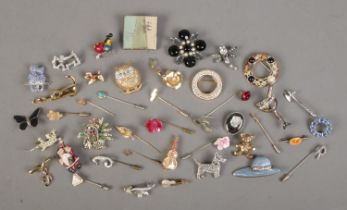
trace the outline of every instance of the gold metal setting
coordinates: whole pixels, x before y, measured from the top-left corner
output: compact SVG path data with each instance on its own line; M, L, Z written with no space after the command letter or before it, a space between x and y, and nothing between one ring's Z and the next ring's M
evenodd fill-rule
M136 139L149 146L159 153L160 155L161 151L151 143L148 141L138 136L130 129L126 127L119 126L115 126L116 130L118 131L120 135L127 139Z
M76 81L74 77L70 75L67 75L66 78L71 80L72 84L60 89L54 90L52 92L49 96L43 97L39 97L33 100L33 103L36 104L42 103L50 101L54 101L65 97L68 96L73 96L77 95L77 88Z
M278 63L273 57L266 53L256 53L248 59L249 60L245 63L243 71L244 75L249 82L254 85L260 88L262 88L268 86L272 86L279 78L279 72L280 68ZM261 63L269 73L269 75L264 77L258 77L254 75L254 65L258 63Z
M166 169L173 170L177 168L178 164L177 157L178 159L177 146L177 145L179 141L179 137L177 136L175 136L174 140L173 140L171 148L168 152L166 156L162 162L162 166Z
M125 94L129 94L137 91L141 89L142 86L141 79L140 71L130 64L123 64L116 67L115 68L115 81L117 85Z
M150 59L149 61L149 65L152 70L160 77L165 85L176 90L180 88L182 86L183 80L183 76L181 72L175 70L169 69L168 69L165 71L160 70L158 66L158 61L155 59Z
M100 71L96 71L98 72L86 72L84 78L85 79L88 81L88 85L94 84L97 81L104 82L104 78Z
M27 172L30 174L32 174L36 172L40 172L42 176L41 175L41 179L43 183L45 186L49 186L53 180L53 176L49 173L48 167L48 163L49 163L51 159L49 158L47 158L39 164L37 165L32 169Z

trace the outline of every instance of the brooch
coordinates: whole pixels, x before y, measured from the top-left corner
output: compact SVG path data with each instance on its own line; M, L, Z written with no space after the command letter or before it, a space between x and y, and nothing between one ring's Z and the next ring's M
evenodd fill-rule
M218 52L214 54L211 55L214 62L218 63L223 62L225 65L234 70L238 70L238 68L233 62L233 60L237 57L238 53L238 47L236 46L232 46L222 45L218 47Z
M325 137L331 134L333 128L332 123L329 119L322 117L320 117L299 100L296 96L295 97L296 93L294 90L284 90L283 94L287 101L291 102L295 102L297 104L304 110L312 117L312 120L309 127L310 133L316 137Z
M48 163L49 163L51 159L49 158L47 158L39 164L37 165L32 169L27 172L30 174L32 174L36 172L40 172L41 174L41 178L42 182L45 186L49 186L53 180L53 177L51 173L49 173L48 167Z
M18 124L19 122L19 128L22 130L24 130L28 127L26 126L36 127L38 124L38 116L41 110L41 108L36 108L33 113L28 117L20 115L14 115L14 119Z
M171 148L168 152L166 156L163 160L162 162L162 166L166 169L173 170L177 168L178 164L177 158L178 158L177 146L179 139L176 135L172 143Z
M205 177L206 174L211 174L214 178L218 178L220 176L221 170L221 163L225 163L227 160L218 152L216 152L213 159L211 163L207 164L204 164L199 162L193 158L192 158L196 164L197 166L197 172L196 176L199 180Z
M130 64L122 64L124 65L117 66L115 69L115 81L117 85L124 93L129 94L137 91L141 89L142 86L141 79L140 71Z
M172 88L176 90L180 88L182 86L183 80L183 76L181 72L175 70L169 69L168 68L165 72L159 69L158 66L158 61L155 59L150 59L149 61L149 65L152 70L161 78L164 84L168 87Z
M243 133L240 134L241 140L241 142L235 145L236 151L233 152L234 157L235 156L239 156L243 155L247 157L249 159L251 159L255 156L252 154L255 149L254 145L252 143L253 139L254 141L255 136L249 134Z
M156 185L152 183L148 183L146 184L138 185L134 185L126 186L123 188L125 193L131 194L137 197L138 198L143 198L145 196L151 195L150 194L151 191Z
M74 151L70 145L65 145L64 141L61 138L58 143L58 147L57 154L59 158L59 163L69 171L72 173L75 173L81 166L80 159L74 152Z
M26 85L29 85L31 92L40 92L44 91L49 84L45 72L45 67L41 65L38 65L34 64L36 65L31 65L29 71L30 69L30 71L27 78L28 80L28 84Z
M79 133L77 137L83 139L83 144L84 148L89 149L96 149L98 150L103 149L107 141L109 141L113 140L112 137L112 133L111 135L112 128L110 128L108 123L104 122L104 118L91 118L88 122L84 127L82 131L80 132Z
M130 164L107 156L100 155L92 158L92 162L99 166L100 162L103 162L104 167L109 168L110 168L117 163L122 165L127 166L132 169L137 170L142 170L143 168L142 166L134 164Z
M49 133L45 134L45 139L44 139L40 137L38 139L35 147L34 147L29 151L33 151L39 149L42 151L44 151L49 147L53 146L59 140L61 140L61 138L57 136L55 129L52 129Z
M104 78L100 71L95 72L97 73L87 72L85 73L84 80L85 78L88 82L88 85L94 84L97 80L98 81L104 82Z
M204 51L206 47L206 42L203 40L198 39L198 34L196 33L190 33L188 30L184 29L178 32L178 37L170 37L170 40L175 44L171 46L170 46L168 50L169 55L173 57L176 57L175 62L178 64L184 63L186 67L192 67L196 65L196 61L202 59L203 57L200 51Z
M105 40L102 42L96 43L94 46L94 51L97 53L96 58L96 59L100 59L101 58L103 54L111 52L113 48L113 44L112 39L113 35L114 34L110 33L108 35L107 33Z
M52 65L53 69L55 69L63 71L70 70L71 67L76 67L81 64L81 62L77 55L72 51L71 51L69 55L65 56L64 55L54 56L52 61Z
M285 121L282 116L278 113L277 108L277 99L272 95L273 85L279 80L279 63L271 56L266 53L256 53L250 57L244 66L243 73L247 81L259 88L268 87L267 97L261 101L256 103L256 107L260 110L264 112L273 113L276 118L281 124L282 128L284 129L291 124ZM259 63L262 64L266 69L270 73L264 77L258 77L254 75L254 66Z
M71 146L65 144L63 140L59 140L57 154L59 159L59 163L68 170L68 171L72 173L72 184L74 187L79 185L83 183L88 183L107 191L110 190L110 187L95 182L88 179L85 179L80 176L77 172L81 167L80 159L74 152L74 151Z
M257 53L250 57L244 67L243 73L246 79L252 84L260 88L266 87L267 86L271 86L275 84L279 78L279 65L277 61L271 56L266 53ZM269 75L265 77L256 77L254 74L254 65L258 63L260 63L268 70L269 74Z
M272 167L271 162L268 157L257 155L252 162L251 166L239 169L233 172L233 176L238 177L260 177L272 175L276 174L281 172L282 171L278 168L276 168Z
M201 99L206 100L211 100L217 98L220 94L222 90L222 80L219 74L216 72L212 70L206 69L207 70L202 70L195 74L195 75L192 80L191 85L192 90L195 96L196 96ZM212 83L212 88L208 89L205 90L201 88L202 84L201 83L203 82L207 82Z
M70 75L68 75L64 78L70 79L72 84L68 85L65 87L59 89L53 90L51 94L47 96L43 97L39 97L34 99L33 102L34 104L45 103L43 102L54 101L63 98L67 96L72 96L70 97L77 95L77 88L76 81L74 77Z
M217 140L212 144L215 145L218 151L221 151L225 149L230 147L230 138L228 136L224 136L224 137L217 138Z
M242 114L237 112L233 112L226 115L228 116L225 117L224 126L225 130L231 134L232 135L234 135L238 133L242 130L244 123L244 118Z
M281 124L283 129L284 129L288 128L286 127L292 124L290 123L285 121L281 115L277 112L277 99L273 96L272 95L272 87L270 87L268 92L268 96L264 99L261 101L256 103L257 108L262 111L265 112L269 113L273 113L274 115Z

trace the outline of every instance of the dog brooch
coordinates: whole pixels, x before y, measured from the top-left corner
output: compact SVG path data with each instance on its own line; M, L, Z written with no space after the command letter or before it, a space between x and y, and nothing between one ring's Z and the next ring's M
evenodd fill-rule
M205 174L211 174L214 178L218 178L220 176L221 170L221 163L225 163L227 161L220 153L216 152L213 159L211 163L207 164L204 164L197 161L196 159L192 158L198 167L197 168L197 173L196 175L199 180L203 178L204 178Z

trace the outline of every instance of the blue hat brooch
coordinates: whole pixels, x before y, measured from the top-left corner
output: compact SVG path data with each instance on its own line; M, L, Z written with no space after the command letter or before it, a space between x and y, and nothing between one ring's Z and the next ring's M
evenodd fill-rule
M271 164L271 162L268 157L262 156L256 156L252 163L250 167L240 168L233 172L233 176L240 177L258 177L267 176L279 173L282 171L278 168L273 168Z

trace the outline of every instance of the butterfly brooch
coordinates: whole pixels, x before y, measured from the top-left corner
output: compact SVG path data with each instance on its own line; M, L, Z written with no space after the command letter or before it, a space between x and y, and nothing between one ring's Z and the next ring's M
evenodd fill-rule
M41 108L37 108L29 117L18 115L14 115L14 118L17 123L19 123L19 127L21 130L25 130L28 126L28 125L32 127L36 127L38 124L38 116L41 110Z
M104 82L104 78L100 71L99 71L95 73L90 72L86 72L84 78L88 81L88 85L90 85L96 82L97 81L99 81Z

